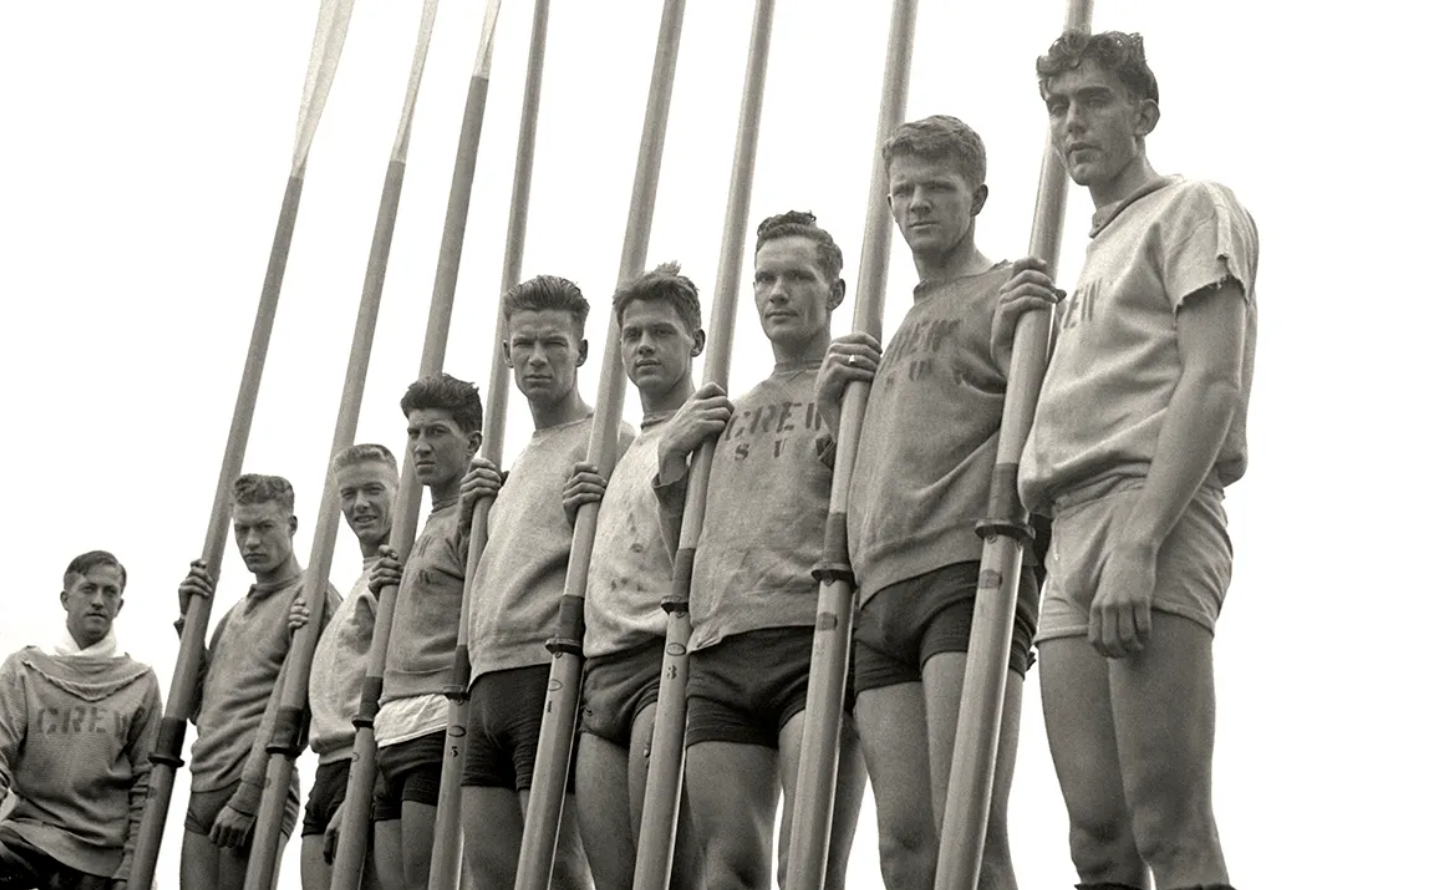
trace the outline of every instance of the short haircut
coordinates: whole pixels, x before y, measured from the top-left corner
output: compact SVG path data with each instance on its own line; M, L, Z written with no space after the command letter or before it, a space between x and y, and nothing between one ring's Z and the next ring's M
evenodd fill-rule
M1119 78L1134 100L1146 99L1158 103L1159 93L1157 81L1146 60L1142 36L1137 33L1109 31L1092 34L1077 30L1066 30L1050 47L1046 54L1037 58L1036 71L1042 96L1050 79L1066 71L1080 67L1086 61L1090 61Z
M818 264L830 281L836 280L840 275L843 265L842 252L829 232L818 226L815 215L807 211L788 211L765 219L758 225L754 256L768 241L790 237L802 237L812 240L815 245Z
M480 431L483 423L483 408L476 384L461 380L443 372L421 378L410 385L399 403L404 416L408 416L414 411L424 409L437 409L449 412L464 434L469 434Z
M375 462L383 464L388 467L394 472L398 472L398 463L392 452L383 445L371 443L359 443L347 447L336 453L332 460L331 468L333 473L345 467L368 462Z
M675 262L667 262L623 285L613 297L613 309L620 324L626 307L637 301L658 301L665 302L674 308L690 334L701 329L702 323L700 300L696 284L680 272L680 265Z
M127 584L127 574L125 568L112 553L102 550L93 550L82 554L74 558L67 567L63 576L63 588L68 589L74 578L85 574L95 567L108 565L116 568L120 576L122 592Z
M975 185L985 183L987 164L985 146L978 133L958 118L946 115L933 115L920 120L906 122L898 126L884 143L881 154L887 165L898 156L910 155L933 161L947 160L955 163L961 175Z
M590 306L578 285L568 279L553 275L540 275L516 285L507 291L503 298L503 309L504 319L510 321L515 312L558 310L572 314L580 336L584 329Z
M257 474L244 474L236 479L232 491L232 501L234 505L248 505L274 503L281 507L286 514L290 515L294 510L294 491L290 482L283 477Z

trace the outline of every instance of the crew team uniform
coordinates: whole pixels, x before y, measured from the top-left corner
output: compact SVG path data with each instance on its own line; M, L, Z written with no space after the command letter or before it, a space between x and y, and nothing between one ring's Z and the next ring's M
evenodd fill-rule
M671 584L672 566L663 538L652 483L658 471L658 441L673 411L645 415L640 433L617 462L600 505L584 606L585 624L581 730L625 748L630 747L632 727L639 713L658 699L667 618L660 605Z
M979 274L917 284L914 302L884 352L869 394L849 495L848 526L849 554L863 605L855 633L854 668L856 692L921 680L923 663L938 653L968 651L983 543L974 525L985 518L995 463L1008 372L991 357L990 332L1001 289L1011 270L1003 262ZM1035 553L1025 548L1008 668L1023 677L1032 660L1031 648L1040 604Z
M17 795L16 807L0 824L0 888L41 886L80 890L107 890L111 880L127 880L147 792L151 752L163 711L155 671L117 651L114 632L82 651L67 632L61 644L52 650L31 646L10 655L0 667L0 798L9 790Z
M696 552L690 606L693 629L690 641L686 745L717 741L777 748L782 727L805 708L817 605L817 585L811 573L820 559L832 474L823 457L830 440L814 401L814 382L820 363L779 364L769 378L735 401L735 411L717 443L710 474L703 530ZM668 547L676 548L687 484L685 478L655 484Z
M1214 183L1173 176L1154 181L1096 212L1079 283L1058 314L1055 350L1044 380L1034 425L1027 441L1021 467L1021 494L1027 506L1054 515L1054 536L1047 565L1052 580L1043 603L1039 640L1086 635L1097 578L1137 498L1154 457L1166 410L1181 376L1175 317L1187 297L1211 298L1205 291L1232 280L1240 284L1248 307L1239 402L1216 464L1159 550L1152 609L1191 619L1213 633L1230 578L1232 554L1223 507L1223 488L1242 477L1246 466L1245 426L1255 347L1256 309L1254 286L1259 244L1254 222L1229 189Z
M301 573L276 582L252 584L247 594L220 619L202 661L199 700L195 717L197 736L191 751L191 793L185 820L185 829L206 836L227 804L242 814L254 816L258 810L265 782L268 734L280 701L282 668L290 645L289 610L302 589ZM299 778L293 764L282 824L283 834L288 837L295 823L300 801ZM341 597L328 585L325 613L334 614Z
M310 721L309 743L319 762L303 814L301 836L321 835L343 801L348 783L355 733L353 718L359 711L367 658L375 624L376 600L368 585L368 572L378 560L375 556L364 559L362 573L338 608L336 615L322 630L314 652L308 690Z
M458 530L459 497L434 500L432 509L406 560L397 594L392 633L389 638L380 707L374 723L379 777L373 804L373 821L399 820L404 800L435 807L439 796L449 705L443 691L451 680L464 585L465 561Z
M563 510L561 493L576 464L586 458L593 417L537 430L512 467L488 515L488 538L471 590L468 646L471 674L468 738L462 786L497 787L519 792L530 790L552 658L545 645L556 629L573 535ZM631 430L620 430L620 450L631 438ZM573 790L572 769L568 770L567 791Z

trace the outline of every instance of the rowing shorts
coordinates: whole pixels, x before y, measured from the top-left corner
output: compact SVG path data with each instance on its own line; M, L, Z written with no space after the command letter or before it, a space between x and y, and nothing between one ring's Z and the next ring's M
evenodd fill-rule
M633 725L641 712L658 701L664 641L660 638L625 651L589 658L584 666L581 730L625 748L630 746Z
M318 765L303 813L301 837L324 834L331 819L344 802L350 771L350 758Z
M947 652L967 652L972 628L980 562L971 561L951 564L889 586L874 594L861 609L855 635L854 658L855 685L858 692L921 680L923 665L936 654ZM1040 594L1035 573L1028 565L1021 570L1009 657L1009 669L1022 677L1034 660L1031 646L1036 628Z
M1046 566L1050 580L1041 608L1038 640L1087 635L1091 605L1106 558L1119 541L1125 523L1142 490L1136 487L1073 503L1067 498L1056 498L1052 541ZM1233 555L1220 488L1209 486L1197 492L1161 546L1157 561L1155 588L1151 608L1155 611L1182 616L1198 623L1213 634L1231 576Z
M239 781L220 789L208 791L191 791L184 822L185 830L204 835L209 835L218 817L240 785ZM295 825L300 806L298 785L294 781L288 793L283 813L282 832L284 836L289 837Z
M815 630L810 626L763 629L731 636L717 644L691 653L689 659L686 745L690 746L703 742L728 742L778 748L782 727L805 709Z
M435 807L439 797L446 730L440 730L429 734L376 749L378 780L373 799L372 819L376 822L400 819L403 802L412 802Z
M498 787L520 792L531 789L551 666L543 664L492 672L479 676L472 686L468 711L468 736L461 783L464 787ZM574 790L575 744L565 786L568 793Z

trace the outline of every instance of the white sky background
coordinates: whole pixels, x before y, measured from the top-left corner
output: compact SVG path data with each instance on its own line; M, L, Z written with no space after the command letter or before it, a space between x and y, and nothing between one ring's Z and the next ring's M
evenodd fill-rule
M1437 337L1443 317L1429 262L1439 239L1436 122L1427 99L1436 24L1406 3L1378 2L1331 16L1326 7L1227 0L1192 5L1098 0L1094 26L1141 31L1161 84L1163 119L1148 145L1157 170L1217 179L1235 189L1261 229L1260 329L1248 475L1228 493L1237 568L1217 638L1216 812L1235 883L1243 888L1431 885L1441 836L1440 669L1431 654L1444 613L1430 545L1442 535ZM0 381L10 406L0 461L10 471L4 535L15 546L0 651L55 639L63 623L57 595L65 562L90 547L113 549L131 572L121 643L169 682L176 653L174 587L199 552L287 169L317 6L295 0L219 5L150 0L142 3L4 4L0 14L0 89L6 111L0 222ZM418 2L360 2L315 144L245 469L287 475L297 486L298 551L309 548L374 215L414 43ZM554 2L523 277L547 271L576 279L594 304L584 392L596 394L609 296L616 278L660 2ZM843 246L850 285L857 274L889 4L783 0L778 6L750 224L788 208L812 209ZM995 259L1025 252L1046 125L1031 66L1063 21L1063 3L921 2L908 115L954 113L977 127L988 145L991 197L979 223L980 246ZM407 178L358 438L402 446L401 392L416 375L462 105L484 5L448 0L442 4L415 120ZM688 6L648 263L677 258L711 302L752 3L694 0ZM530 3L504 3L446 369L486 385L530 16ZM1030 675L1011 815L1015 859L1022 887L1071 886L1065 818L1047 753L1034 672ZM745 301L735 342L733 384L738 391L765 375L772 358ZM915 274L901 239L895 237L884 331L891 332L907 306ZM1087 234L1088 194L1072 189L1061 280L1072 282ZM879 887L872 807L862 815L849 886ZM178 781L158 877L174 888L187 783ZM216 616L246 590L243 568L229 544ZM331 578L345 591L360 563L344 527ZM508 420L508 461L531 431L524 404L514 396ZM292 840L281 886L299 887ZM849 330L852 293L833 328Z

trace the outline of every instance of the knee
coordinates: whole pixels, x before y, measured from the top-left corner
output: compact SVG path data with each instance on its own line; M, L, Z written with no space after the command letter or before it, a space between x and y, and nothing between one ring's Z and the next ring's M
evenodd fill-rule
M879 853L882 876L886 887L925 887L933 885L935 864L937 857L937 844L932 834L924 831L907 832L880 832Z
M1162 801L1136 806L1132 815L1132 831L1140 856L1153 867L1158 868L1178 861L1199 859L1202 854L1218 848L1218 837L1213 816L1208 803L1192 802L1174 806Z
M704 884L709 890L769 890L769 863L753 861L752 857L736 855L736 851L730 851L711 848L706 853Z

